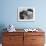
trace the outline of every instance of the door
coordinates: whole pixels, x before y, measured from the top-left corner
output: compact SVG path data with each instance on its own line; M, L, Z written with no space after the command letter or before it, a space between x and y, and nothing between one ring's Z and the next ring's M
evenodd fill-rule
M3 46L23 46L23 33L12 33L10 34L10 33L6 35L6 33L4 37L3 35ZM13 36L13 34L14 34L14 35Z
M34 36L36 35L32 36L32 46L44 46L44 36L36 36L38 35Z

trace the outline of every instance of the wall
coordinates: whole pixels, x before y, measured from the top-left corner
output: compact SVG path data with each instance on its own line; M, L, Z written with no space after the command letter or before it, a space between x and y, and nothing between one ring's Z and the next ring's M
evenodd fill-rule
M31 27L30 28L32 27L33 28L39 27L39 26L43 28L46 28L46 20L45 22L46 18L46 7L45 3L46 5L46 0L0 0L0 24L2 27L6 26L10 24L12 24L17 28L22 28L20 29L27 28ZM25 7L34 7L36 11L35 14L36 12L36 19L35 17L36 20L32 22L31 21L29 22L18 22L17 19L17 8L22 6Z

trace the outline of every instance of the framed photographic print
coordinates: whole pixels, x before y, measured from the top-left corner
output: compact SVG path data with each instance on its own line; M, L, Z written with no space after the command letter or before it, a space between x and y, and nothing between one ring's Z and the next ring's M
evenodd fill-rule
M35 21L35 8L27 7L19 7L18 10L18 15L17 13L18 17L17 15L18 21Z

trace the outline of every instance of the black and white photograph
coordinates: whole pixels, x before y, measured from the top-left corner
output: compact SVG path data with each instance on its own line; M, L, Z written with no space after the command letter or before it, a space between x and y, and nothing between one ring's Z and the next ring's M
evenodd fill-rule
M27 7L19 7L18 10L18 15L17 18L18 16L18 21L35 21L35 8Z

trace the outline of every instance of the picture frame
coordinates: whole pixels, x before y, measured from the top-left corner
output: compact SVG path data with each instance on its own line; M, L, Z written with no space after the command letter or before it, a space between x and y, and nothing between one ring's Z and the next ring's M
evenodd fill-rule
M29 7L19 7L18 10L17 16L18 15L17 17L18 21L35 21L35 8Z

